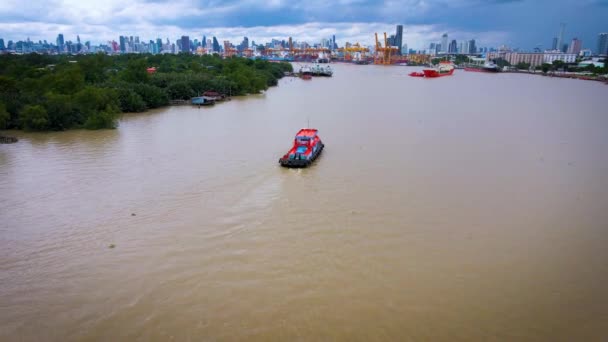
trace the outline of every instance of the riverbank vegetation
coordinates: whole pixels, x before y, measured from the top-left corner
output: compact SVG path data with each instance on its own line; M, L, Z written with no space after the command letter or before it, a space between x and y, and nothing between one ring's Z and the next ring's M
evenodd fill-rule
M242 95L258 93L276 85L286 71L293 71L290 63L273 63L236 57L224 59L218 56L202 56L183 54L109 56L104 54L71 56L62 55L58 56L30 54L26 55L0 55L0 129L49 130L65 130L75 128L97 129L115 127L120 112L138 112L167 105L173 100L187 100L206 91L214 91L228 95ZM155 67L151 73L146 70Z

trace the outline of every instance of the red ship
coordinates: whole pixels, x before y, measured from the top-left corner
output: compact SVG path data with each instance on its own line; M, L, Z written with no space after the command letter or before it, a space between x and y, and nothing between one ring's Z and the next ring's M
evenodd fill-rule
M316 159L323 149L324 145L318 135L318 130L316 129L305 128L300 130L295 137L293 147L289 150L290 151L278 160L282 167L307 167Z
M436 68L432 69L424 69L423 72L425 77L430 78L446 76L449 76L453 74L455 69L454 68L453 64L450 62L443 61L439 63L439 64Z
M422 72L412 72L408 74L410 75L408 76L415 77L423 77L426 75Z

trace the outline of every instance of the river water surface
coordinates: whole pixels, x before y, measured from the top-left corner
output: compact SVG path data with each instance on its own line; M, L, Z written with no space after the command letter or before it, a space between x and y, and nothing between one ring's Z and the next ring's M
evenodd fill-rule
M451 77L424 80L405 76L415 68L344 65L333 65L335 77L308 81L286 78L266 93L199 109L184 105L122 117L118 130L10 134L20 137L18 144L0 145L0 341L233 340L383 340L450 341L529 340L606 341L608 329L608 87L600 83L515 74L491 75L458 71ZM318 130L327 147L312 167L300 170L282 169L276 161L290 147L294 134L308 122Z

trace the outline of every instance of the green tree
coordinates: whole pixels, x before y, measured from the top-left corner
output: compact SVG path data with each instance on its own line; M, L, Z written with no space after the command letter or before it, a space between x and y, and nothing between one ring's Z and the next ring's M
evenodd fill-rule
M6 110L6 105L5 107L4 103L0 103L0 129L4 129L8 127L10 119L10 115Z
M122 112L140 112L146 110L146 104L142 98L133 89L126 87L122 87L117 89L117 93L120 104L120 108Z
M134 59L129 61L126 69L122 72L121 77L124 81L134 83L147 82L148 78L147 67L147 63L145 59L141 58L142 59Z
M141 97L145 104L147 108L156 108L170 104L169 103L169 99L166 92L160 88L152 85L140 83L141 84L133 84L132 89Z
M178 81L180 82L175 82L169 85L166 90L167 94L169 98L174 100L178 99L187 100L197 95L193 90L187 83L183 81Z
M84 125L85 128L93 130L102 129L112 129L117 127L118 108L107 107L107 109L100 111L95 112L88 117Z
M498 58L493 62L500 68L502 68L506 66L510 66L511 64L506 60L502 58Z
M559 60L554 60L552 64L552 69L555 70L559 70L563 68L564 68L565 64L563 61Z
M63 94L72 94L83 88L85 84L85 79L83 74L79 66L70 66L70 67L63 69L58 70L55 76L55 80L52 88L55 92Z
M551 65L547 63L543 63L541 66L541 68L542 72L546 74L550 69L551 67Z
M524 70L528 70L532 64L524 62L519 62L516 66L517 69Z
M32 106L27 104L20 113L20 121L23 129L28 130L43 130L47 129L48 125L48 115L45 108L39 105Z
M51 130L64 130L69 129L80 124L84 121L80 115L74 111L72 98L70 95L51 93L47 93L45 96L46 100L44 105L48 115L49 123L48 125Z

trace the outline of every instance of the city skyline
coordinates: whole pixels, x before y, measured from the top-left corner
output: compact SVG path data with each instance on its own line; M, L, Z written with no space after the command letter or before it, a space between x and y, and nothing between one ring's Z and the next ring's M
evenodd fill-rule
M552 38L558 36L560 23L567 23L563 41L569 43L575 37L583 41L583 48L594 48L592 42L597 41L597 34L608 30L603 20L608 12L608 7L604 1L590 0L572 4L562 0L556 1L498 0L483 2L476 0L460 0L447 3L439 0L387 2L344 0L332 3L313 0L301 4L278 0L262 2L253 0L227 1L222 2L182 0L169 2L161 0L136 0L128 3L112 0L93 5L72 0L48 2L34 1L26 4L11 0L0 3L0 37L6 40L24 40L28 37L34 41L48 39L62 33L73 41L78 34L83 41L89 41L93 44L106 43L126 33L147 39L166 38L173 40L185 35L192 37L215 35L223 40L238 41L244 36L257 41L268 41L272 39L284 39L290 36L303 41L317 41L335 35L339 44L359 42L365 45L373 45L373 32L391 34L398 23L404 25L402 43L414 49L425 49L430 42L440 42L444 32L459 40L473 39L487 46L505 45L531 50L537 47L551 49ZM543 21L529 13L542 13Z

